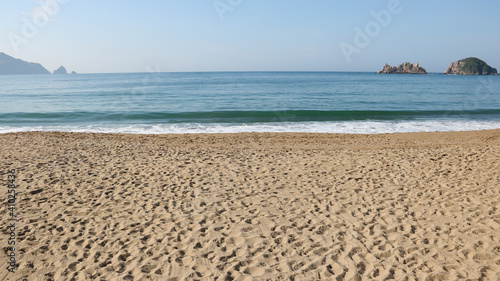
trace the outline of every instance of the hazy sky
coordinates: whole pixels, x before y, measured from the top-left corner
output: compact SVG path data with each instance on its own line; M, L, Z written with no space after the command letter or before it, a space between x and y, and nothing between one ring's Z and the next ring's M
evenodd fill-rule
M500 30L499 25L500 1L440 0L391 0L375 1L319 0L315 1L295 0L149 0L145 1L103 0L0 0L0 51L24 60L39 62L51 72L61 65L81 73L172 71L377 71L386 63L394 65L407 61L418 62L430 72L443 72L452 61L471 56L477 56L500 70Z

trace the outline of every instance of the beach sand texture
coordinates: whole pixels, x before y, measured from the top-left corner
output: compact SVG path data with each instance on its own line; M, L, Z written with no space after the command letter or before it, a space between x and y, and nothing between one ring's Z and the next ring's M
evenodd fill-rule
M0 280L366 280L500 280L500 129L492 131L363 135L267 133L180 135L126 135L32 132L0 135L1 210L2 232L0 260ZM19 195L16 205L18 215L16 248L19 267L14 275L7 271L7 185L8 169L16 169Z

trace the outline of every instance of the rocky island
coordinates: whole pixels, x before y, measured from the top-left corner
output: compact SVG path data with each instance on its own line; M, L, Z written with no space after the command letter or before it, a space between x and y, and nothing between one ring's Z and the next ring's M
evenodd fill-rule
M426 70L424 68L420 67L418 63L412 63L406 62L397 66L391 66L387 64L383 67L384 68L376 73L380 74L427 74Z
M64 66L60 66L58 69L53 72L53 74L68 74L68 73Z
M33 63L14 58L0 51L0 75L9 75L32 74L50 74L50 72L41 65L37 63Z
M451 64L446 70L443 74L462 75L496 75L498 74L496 69L491 67L483 61L477 58L473 57L468 57L470 58L463 59L456 62L451 63Z

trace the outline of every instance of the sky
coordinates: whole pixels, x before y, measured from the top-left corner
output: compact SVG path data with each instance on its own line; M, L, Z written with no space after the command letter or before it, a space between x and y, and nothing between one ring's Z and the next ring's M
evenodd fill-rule
M451 62L472 56L481 58L493 67L500 68L500 30L498 21L500 1L432 0L318 0L314 1L296 0L154 0L140 1L118 0L0 0L0 52L28 61L40 63L51 72L63 64L70 72L87 73L225 71L378 71L386 63L397 65L404 62L417 62L429 72L443 72Z

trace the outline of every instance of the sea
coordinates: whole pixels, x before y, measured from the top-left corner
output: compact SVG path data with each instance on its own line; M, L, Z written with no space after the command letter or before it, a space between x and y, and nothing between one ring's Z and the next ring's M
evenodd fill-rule
M357 134L376 133L450 131L494 129L500 128L500 76L451 76L434 73L429 75L379 75L374 73L358 72L220 72L162 73L150 73L0 76L0 133L40 131L151 134L270 132L352 133Z

